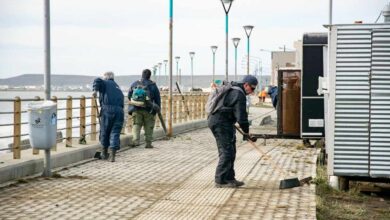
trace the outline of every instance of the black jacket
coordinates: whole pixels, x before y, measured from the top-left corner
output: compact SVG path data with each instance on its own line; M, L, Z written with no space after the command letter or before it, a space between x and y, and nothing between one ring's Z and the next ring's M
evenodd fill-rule
M249 133L249 127L248 114L246 110L246 101L245 90L242 83L233 82L232 84L241 88L244 93L235 89L231 89L227 94L224 100L224 107L223 107L213 114L209 116L208 121L209 127L216 126L233 126L237 122L245 133Z

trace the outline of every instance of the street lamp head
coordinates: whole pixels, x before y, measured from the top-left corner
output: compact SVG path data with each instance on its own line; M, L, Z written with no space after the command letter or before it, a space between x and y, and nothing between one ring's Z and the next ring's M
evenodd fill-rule
M237 48L240 41L240 38L232 38L233 43L236 48Z
M162 63L160 62L159 61L158 66L161 67Z
M254 27L255 26L247 25L245 26L243 26L243 27L248 38L250 37L252 30Z
M221 0L225 13L228 14L230 10L232 3L234 0Z
M195 54L195 52L189 52L190 57L193 58Z
M211 49L213 53L215 53L218 47L219 46L211 46Z
M167 64L168 62L168 60L163 60L164 64Z
M176 56L175 59L177 63L180 59L180 56Z

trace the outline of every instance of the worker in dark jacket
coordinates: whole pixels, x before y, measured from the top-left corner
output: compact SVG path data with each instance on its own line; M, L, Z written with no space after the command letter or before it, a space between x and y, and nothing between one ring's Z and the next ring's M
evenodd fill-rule
M111 151L110 158L110 162L114 162L116 153L120 148L120 132L121 132L124 120L124 113L123 109L124 103L124 95L117 84L114 80L114 74L111 72L105 72L103 78L96 78L93 83L93 95L96 99L97 95L97 92L99 92L99 100L101 108L100 117L100 135L99 139L102 146L102 152L101 159L108 159L108 147Z
M219 161L215 175L215 181L216 187L221 188L226 187L233 188L243 186L244 182L235 179L234 163L236 154L236 138L234 125L237 121L245 134L249 134L249 126L248 115L246 109L246 98L245 94L252 94L256 88L258 81L253 75L246 75L241 82L232 82L232 85L239 87L242 91L235 89L230 89L223 100L223 107L218 110L209 116L208 121L208 125L212 132L216 140L219 154ZM244 140L248 140L249 136L244 134Z
M133 138L131 146L134 147L140 145L140 136L141 128L144 127L145 135L145 140L146 144L145 148L153 148L152 144L153 136L153 131L155 123L156 118L156 114L161 107L161 99L159 90L155 82L150 80L151 72L148 68L142 71L142 78L132 83L129 90L128 94L128 98L130 101L128 112L132 117L133 125L132 130L132 134Z

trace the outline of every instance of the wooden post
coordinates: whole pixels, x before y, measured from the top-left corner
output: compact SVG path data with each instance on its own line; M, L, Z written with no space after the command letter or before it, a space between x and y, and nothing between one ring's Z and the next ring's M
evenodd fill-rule
M79 140L79 144L87 144L86 139L85 131L86 125L86 100L84 95L82 95L80 101L80 117Z
M188 106L188 92L185 96L185 98L183 104L183 121L186 122L188 121L188 114L190 111L189 107Z
M177 107L178 107L177 111L178 123L181 123L182 122L183 112L183 107L182 102L183 104L182 100L177 100Z
M97 109L96 102L96 98L92 97L91 102L91 136L90 136L92 141L95 141L96 139L96 124L97 112L96 107Z
M190 96L191 103L190 104L191 121L193 121L195 118L195 113L194 104L195 104L194 100L194 96L192 93Z
M37 149L33 148L32 150L32 154L35 155L39 155L39 149ZM39 101L42 99L38 96L36 96L34 97L35 101Z
M129 117L127 109L128 109L126 105L125 106L126 102L124 99L124 105L123 109L124 115L124 120L122 126L121 133L119 134L125 134L126 132L126 126L127 118Z
M177 95L175 95L173 96L172 105L172 109L173 119L173 123L176 124L177 122Z
M54 145L51 149L53 151L57 151L57 140L58 142L57 138L57 134L56 136L56 141ZM56 96L52 96L51 100L56 103L58 103L57 97ZM57 119L58 117L58 111L57 109L56 111ZM58 109L58 105L57 108Z
M206 118L207 117L205 109L206 104L208 97L208 95L204 94L202 96L202 118Z
M72 97L70 96L68 96L66 102L66 147L72 147Z
M201 95L199 94L197 94L197 119L200 119L201 117Z
M21 139L21 102L20 97L16 96L14 102L14 131L13 136L14 134L13 141L13 158L16 159L20 159L21 157L21 145L20 147Z
M167 97L168 96L165 95L161 96L161 112L163 119L165 123L167 122L166 117L167 107L166 103L167 101Z

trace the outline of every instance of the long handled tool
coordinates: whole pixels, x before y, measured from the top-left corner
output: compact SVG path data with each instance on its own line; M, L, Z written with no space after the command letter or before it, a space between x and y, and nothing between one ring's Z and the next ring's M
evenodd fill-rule
M186 112L189 117L190 115L190 114L187 104L186 104L184 95L183 95L177 82L176 81L176 85L177 89L181 96L183 104L184 104L186 108Z
M101 124L100 117L99 106L98 106L96 98L94 98L96 108L97 116L99 123L100 124ZM101 159L101 153L100 151L96 151L94 157L94 158L98 159Z
M298 187L304 184L304 183L308 183L311 179L311 177L307 177L301 180L301 182L298 178L294 177L296 178L285 179L281 180L280 183L279 189L286 189L291 188ZM258 147L256 145L251 139L250 137L248 140L248 141L251 145L253 147L262 155L267 156L267 154ZM284 177L288 175L285 170L284 170L281 168L271 160L270 159L271 164L274 168L282 173L283 173ZM236 124L235 126L236 130L243 135L248 135L249 137L249 134L245 134Z
M157 114L160 120L160 122L165 133L166 135L167 133L167 129L165 123L165 122L161 113L161 111L158 111Z

